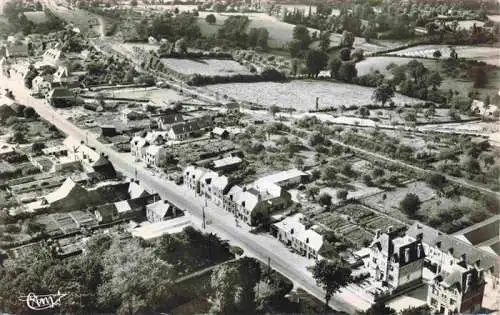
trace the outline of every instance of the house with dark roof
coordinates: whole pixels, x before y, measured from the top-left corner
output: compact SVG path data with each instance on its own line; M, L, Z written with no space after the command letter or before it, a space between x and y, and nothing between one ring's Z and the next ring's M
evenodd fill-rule
M367 267L374 282L380 282L380 287L392 293L396 290L418 284L422 281L422 277L425 254L421 237L415 238L407 235L403 237L399 237L396 231L390 228L384 233L378 230L370 246L370 255Z
M19 44L13 43L15 44L7 45L5 53L7 58L24 58L29 56L28 46L25 44Z
M500 256L500 239L499 235L500 227L500 215L495 215L490 218L466 228L457 232L453 234L453 236L467 243L498 256Z
M212 119L206 116L202 117L184 121L177 123L172 124L169 129L168 134L169 139L176 140L183 140L189 137L194 134L203 132L207 130L212 124Z
M498 279L500 267L500 259L496 255L473 246L465 241L432 228L421 223L414 223L407 231L407 235L413 237L422 236L422 241L426 256L426 260L425 264L429 269L437 274L441 272L451 272L455 264L461 261L465 258L471 264L477 264L481 266L485 272L486 278L492 277L494 282Z
M62 87L56 87L58 88L54 88L47 94L46 98L49 103L50 104L55 107L66 107L74 105L74 103L76 99L72 91L66 88Z
M485 283L483 269L477 264L473 266L467 264L465 260L453 263L446 271L442 271L434 276L427 292L427 303L430 308L437 313L446 315L457 314L475 313L481 310L482 302L484 294Z
M158 125L161 130L169 130L174 124L179 123L184 121L183 117L181 113L168 113L158 117L158 122L157 120Z

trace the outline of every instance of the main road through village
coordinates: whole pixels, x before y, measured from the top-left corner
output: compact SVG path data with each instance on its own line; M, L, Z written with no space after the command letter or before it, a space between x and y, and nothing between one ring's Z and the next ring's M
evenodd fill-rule
M0 89L11 89L17 101L25 105L33 107L41 117L50 122L67 135L85 141L99 152L108 156L116 169L126 176L131 177L137 176L143 186L160 194L162 198L169 200L178 206L188 211L197 222L201 222L204 201L185 188L156 175L140 164L135 163L130 154L118 153L110 147L99 142L95 135L77 127L55 110L43 99L38 99L30 96L30 91L24 86L20 71L16 73L12 72L11 79L1 74L0 79ZM321 300L324 298L324 291L317 286L306 266L312 264L313 262L291 252L277 240L266 234L254 234L249 232L248 228L238 227L234 219L226 211L209 204L205 212L210 223L207 227L207 232L213 232L230 242L243 248L248 256L252 256L266 263L270 261L272 267L293 281L296 287L300 287ZM330 306L336 310L351 313L368 308L369 304L365 299L356 294L354 287L342 290L331 299Z

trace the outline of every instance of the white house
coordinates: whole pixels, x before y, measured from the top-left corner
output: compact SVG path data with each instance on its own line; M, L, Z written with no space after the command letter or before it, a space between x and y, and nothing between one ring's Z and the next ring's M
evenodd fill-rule
M166 153L167 152L166 148L160 145L156 145L154 144L147 147L145 153L145 160L144 160L147 165L157 167L161 167L164 165Z
M50 48L45 51L42 57L43 64L52 66L56 68L60 66L62 61L63 61L63 55L62 50L61 50L57 48Z
M370 255L367 266L372 279L376 282L380 282L382 287L385 283L387 291L393 291L404 286L410 286L414 284L418 284L422 280L423 266L425 254L421 235L416 238L407 235L403 237L398 237L396 232L389 228L386 233L381 233L378 229L370 247Z
M467 261L461 261L450 266L449 271L443 271L436 275L429 286L427 293L427 303L430 308L437 313L446 315L457 314L465 314L476 313L480 311L482 307L482 302L484 294L485 283L483 271L479 265L467 265Z
M309 227L303 223L304 216L302 213L298 213L284 219L281 221L274 224L272 228L274 235L282 242L288 246L292 247L298 253L308 258L315 259L321 259L319 252L323 246L324 241L323 236L316 231L314 226Z
M147 205L146 206L146 215L149 222L154 223L163 221L177 217L183 215L183 211L182 211L171 204L166 200L159 200L155 202Z

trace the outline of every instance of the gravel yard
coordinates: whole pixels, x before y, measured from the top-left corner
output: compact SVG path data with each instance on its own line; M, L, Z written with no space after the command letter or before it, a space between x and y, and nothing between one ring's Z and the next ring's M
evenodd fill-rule
M364 105L371 104L371 98L374 88L363 87L349 84L333 82L311 81L304 81L296 80L285 83L266 82L252 83L237 83L210 85L206 88L223 95L227 95L241 101L246 101L267 106L277 105L283 107L291 107L297 110L306 111L315 108L316 97L319 97L319 102L321 107L335 107L355 105ZM415 103L420 101L418 100L397 94L393 99L396 104Z

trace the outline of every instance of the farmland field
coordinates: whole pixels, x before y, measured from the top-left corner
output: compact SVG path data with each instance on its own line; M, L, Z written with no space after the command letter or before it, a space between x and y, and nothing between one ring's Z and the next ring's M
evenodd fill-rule
M241 74L252 74L247 68L232 60L204 59L195 60L191 59L161 58L161 60L166 67L178 73L186 75L191 75L198 74L206 76L213 76L217 75L224 76L229 76Z
M266 82L252 83L239 83L208 85L207 88L215 92L223 95L227 95L241 101L245 101L260 104L266 106L270 106L275 105L285 107L291 107L297 110L307 111L314 108L317 96L323 107L333 106L334 107L354 105L366 105L371 103L370 99L373 93L373 88L364 87L342 83L333 82L307 81L296 80L285 83ZM396 104L415 103L420 101L418 100L397 94L393 99Z
M498 48L492 47L463 46L462 46L454 46L459 58L474 59L472 60L483 61L492 65L500 66L500 52ZM419 57L432 58L435 50L440 50L443 57L449 56L450 50L448 45L420 45L417 46L400 50L389 53L389 55L409 57Z

